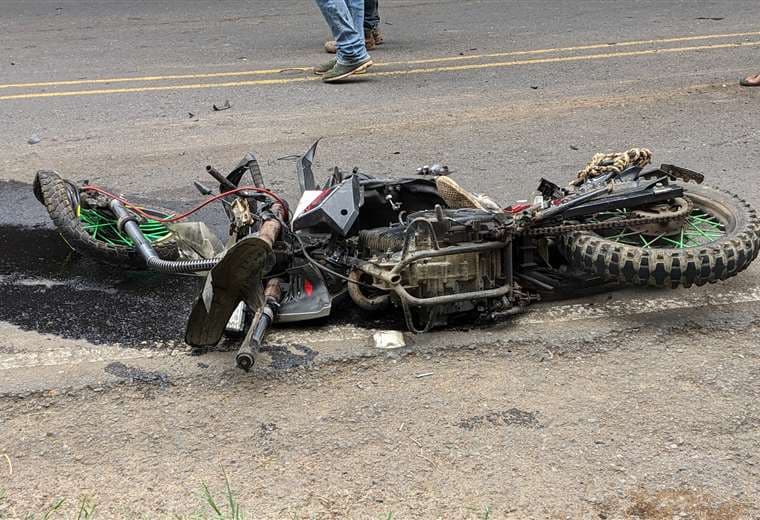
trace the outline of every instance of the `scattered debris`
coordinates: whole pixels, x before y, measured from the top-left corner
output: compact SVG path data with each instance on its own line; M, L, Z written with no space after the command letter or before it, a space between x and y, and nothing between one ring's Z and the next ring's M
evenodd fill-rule
M580 150L578 149L580 148L574 145L570 145L570 149L576 151Z
M27 141L28 144L33 145L37 144L41 142L41 138L37 135L35 134L33 134Z
M417 175L421 175L442 176L449 175L451 172L448 166L439 164L433 164L432 166L426 165L416 169Z
M230 100L226 100L224 104L221 106L215 105L214 103L212 107L214 111L222 111L227 110L231 108Z
M260 423L259 428L260 432L265 436L271 435L274 432L279 430L279 428L276 423Z
M205 363L199 362L198 361L197 365L199 368L203 368L204 369L209 368L209 365Z
M193 118L195 117L195 114L191 112L188 112L188 117L192 119Z
M372 336L372 340L374 348L389 350L401 348L405 347L406 345L402 332L398 331L378 331Z
M429 377L435 374L432 372L427 372L425 373L416 374L415 377L419 379L422 378Z
M716 21L720 21L726 19L723 17L697 17L696 20L701 20Z
M3 455L7 463L9 470L9 476L12 476L13 474L13 469L12 462L9 456L5 453Z

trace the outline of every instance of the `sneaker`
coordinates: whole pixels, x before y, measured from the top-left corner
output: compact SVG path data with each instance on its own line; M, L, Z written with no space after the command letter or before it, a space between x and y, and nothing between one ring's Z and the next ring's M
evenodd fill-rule
M380 30L376 28L373 28L370 33L375 45L382 45L384 42L384 36Z
M337 63L337 58L332 58L332 59L324 63L314 67L314 73L317 75L323 75L327 72L334 68Z
M367 50L371 50L375 48L379 44L376 40L374 36L378 31L374 30L365 34L365 46ZM335 40L325 41L324 48L326 53L335 54L337 51L337 45Z
M361 74L373 64L372 59L368 58L365 60L355 64L347 65L343 65L336 63L333 68L323 74L322 81L328 83L340 81L354 74Z
M498 204L485 195L474 194L464 189L448 176L438 176L435 180L437 191L446 203L448 207L456 209L463 208L474 208L497 212L501 210Z

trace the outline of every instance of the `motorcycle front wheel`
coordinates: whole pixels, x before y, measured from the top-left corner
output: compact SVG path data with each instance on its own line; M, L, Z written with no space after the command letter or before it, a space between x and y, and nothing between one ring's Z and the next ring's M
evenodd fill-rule
M572 266L609 280L633 285L677 288L716 282L734 276L749 266L760 250L760 221L755 210L738 196L717 188L689 184L684 195L692 204L691 212L676 225L610 229L597 232L575 232L562 236L559 241L560 250ZM610 218L619 218L623 209L594 216L599 221Z
M130 238L118 229L118 221L108 208L89 200L78 188L61 177L58 173L49 171L39 171L36 176L34 186L36 196L43 203L62 238L73 250L106 263L129 269L145 269L145 261L137 252ZM178 244L174 233L162 223L157 220L142 218L139 223L140 228L160 257L165 260L176 260L179 256ZM141 208L146 214L154 215L156 219L161 219L170 215L168 211L152 208Z

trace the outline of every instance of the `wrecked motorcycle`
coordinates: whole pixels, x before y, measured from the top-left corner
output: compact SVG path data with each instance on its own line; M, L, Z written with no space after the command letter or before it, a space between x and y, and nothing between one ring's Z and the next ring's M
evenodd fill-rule
M502 208L488 198L463 190L444 167L419 169L420 176L398 179L375 178L356 169L347 174L336 167L327 181L318 186L312 169L317 143L295 162L301 197L295 209L266 187L256 157L249 153L227 176L208 165L207 171L218 183L218 195L196 181L200 193L213 196L186 214L144 207L88 183L75 184L50 171L38 171L33 188L64 239L74 250L126 268L172 273L203 273L206 280L188 319L185 341L196 348L216 345L225 334L244 336L235 363L247 371L253 366L267 330L273 322L288 323L327 317L341 297L369 313L398 308L409 330L418 333L440 326L496 321L521 312L532 302L551 295L572 295L591 286L643 285L664 288L699 286L728 278L747 268L760 251L760 219L745 201L720 189L703 186L704 175L675 165L651 166L651 151L642 148L614 154L597 154L566 188L542 178L535 198ZM187 216L216 200L220 202L230 223L226 245L202 222L187 222Z

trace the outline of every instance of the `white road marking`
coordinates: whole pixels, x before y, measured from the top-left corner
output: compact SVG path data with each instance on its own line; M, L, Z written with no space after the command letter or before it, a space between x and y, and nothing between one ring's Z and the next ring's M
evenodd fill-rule
M715 285L693 290L666 291L648 290L613 292L585 299L580 303L538 305L522 315L512 319L516 326L611 318L632 317L636 315L682 309L694 309L760 302L760 287L754 286L721 290ZM110 345L95 345L82 340L71 340L21 329L10 324L0 322L0 371L16 369L49 366L68 366L86 363L171 356L171 350L154 350L148 344L144 350ZM274 328L266 339L272 344L304 345L324 353L348 353L350 349L367 346L376 329L364 329L349 325L333 325L314 328Z

